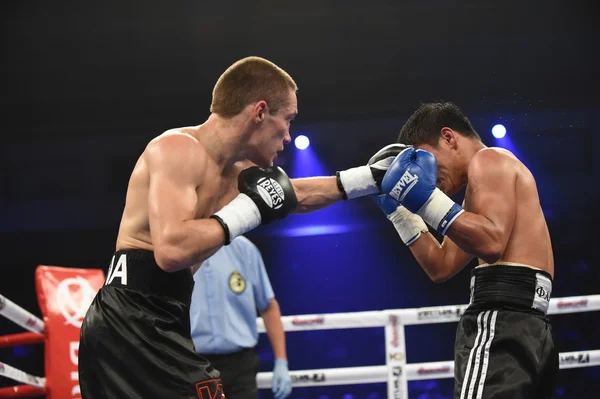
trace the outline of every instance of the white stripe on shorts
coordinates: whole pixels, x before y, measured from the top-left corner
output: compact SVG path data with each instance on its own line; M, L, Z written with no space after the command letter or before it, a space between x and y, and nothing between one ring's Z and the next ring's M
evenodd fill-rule
M495 325L498 311L493 311L491 320L490 325L490 335L484 349L484 357L482 369L481 376L478 386L478 390L477 394L476 399L482 399L483 390L487 372L489 361L489 353L491 344L495 334Z
M482 399L484 386L488 368L490 347L495 334L495 327L498 311L486 311L479 314L477 319L478 327L478 332L472 349L471 350L463 383L460 399L470 399L474 399L473 395L475 392L476 383L479 378L475 399ZM470 368L474 359L473 369ZM491 320L488 326L491 314Z
M471 369L471 365L473 358L474 353L477 351L479 345L482 332L482 325L481 323L484 312L479 312L477 319L477 325L478 329L476 337L474 343L473 348L471 349L464 378L462 382L462 387L461 392L460 399L464 399L468 388L468 384L466 383L469 379Z

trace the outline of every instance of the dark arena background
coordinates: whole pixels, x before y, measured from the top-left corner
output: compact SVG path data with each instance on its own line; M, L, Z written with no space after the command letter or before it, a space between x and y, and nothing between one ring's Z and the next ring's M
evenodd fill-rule
M5 1L0 4L2 23L0 185L0 294L41 318L33 278L38 264L107 270L115 242L130 171L149 140L171 127L198 125L208 118L212 87L221 73L233 62L250 54L265 57L288 71L298 84L299 115L292 125L292 140L277 161L292 177L328 175L349 167L363 165L378 148L395 141L404 121L423 101L452 100L464 110L487 145L505 147L516 153L535 175L555 254L554 298L600 294L600 264L597 233L600 226L600 173L599 26L600 6L594 1L328 1L149 1L126 2ZM469 302L469 266L442 285L431 282L376 205L368 198L359 198L307 215L292 215L280 223L263 226L246 235L261 249L283 316L353 312L463 304ZM384 328L350 328L286 333L290 371L385 365ZM406 326L407 362L414 363L452 360L456 323ZM549 315L560 352L600 350L600 312ZM386 383L348 384L333 386L294 387L290 399L377 399L387 397ZM556 398L599 398L600 366L560 370ZM44 345L32 344L0 349L0 361L37 376L44 376ZM452 398L453 379L409 381L409 398ZM258 350L265 373L273 370L273 356L266 335L261 334ZM0 317L0 333L11 334L25 331L10 321ZM270 389L259 390L260 398L272 398ZM16 384L8 378L0 378L3 387Z

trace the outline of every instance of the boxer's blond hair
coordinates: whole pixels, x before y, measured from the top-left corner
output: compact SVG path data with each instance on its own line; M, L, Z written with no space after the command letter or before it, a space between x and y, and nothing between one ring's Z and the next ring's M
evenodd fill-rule
M241 59L230 66L219 78L213 89L210 111L223 117L228 118L238 115L246 106L252 103L263 100L268 104L270 112L273 114L286 105L290 90L297 91L297 85L289 74L273 63L263 58L253 56Z

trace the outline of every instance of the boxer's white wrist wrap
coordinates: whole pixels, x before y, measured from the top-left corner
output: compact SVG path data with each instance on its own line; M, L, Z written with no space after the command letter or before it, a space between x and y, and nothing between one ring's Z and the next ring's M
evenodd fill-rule
M353 168L339 172L339 177L345 193L348 199L356 198L372 194L378 193L379 189L373 177L370 166L367 165Z
M439 189L437 187L427 201L419 210L417 214L421 216L426 223L435 229L441 234L445 234L449 227L464 210L461 206L456 203Z
M394 226L404 244L409 246L413 243L420 237L422 233L429 231L427 226L421 217L411 212L403 206L399 206L394 212L387 216Z
M259 210L255 203L245 194L240 193L239 195L212 216L218 216L226 226L229 236L225 240L230 242L237 237L257 227L261 224L261 215Z

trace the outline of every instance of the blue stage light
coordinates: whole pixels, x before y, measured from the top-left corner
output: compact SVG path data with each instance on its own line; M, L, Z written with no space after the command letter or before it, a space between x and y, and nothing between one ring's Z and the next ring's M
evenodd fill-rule
M497 125L493 126L492 131L493 136L498 139L503 138L506 134L506 128L501 124L495 124Z
M297 148L301 150L307 149L310 144L310 141L307 136L302 135L298 135L300 136L297 136L294 142L296 147Z

